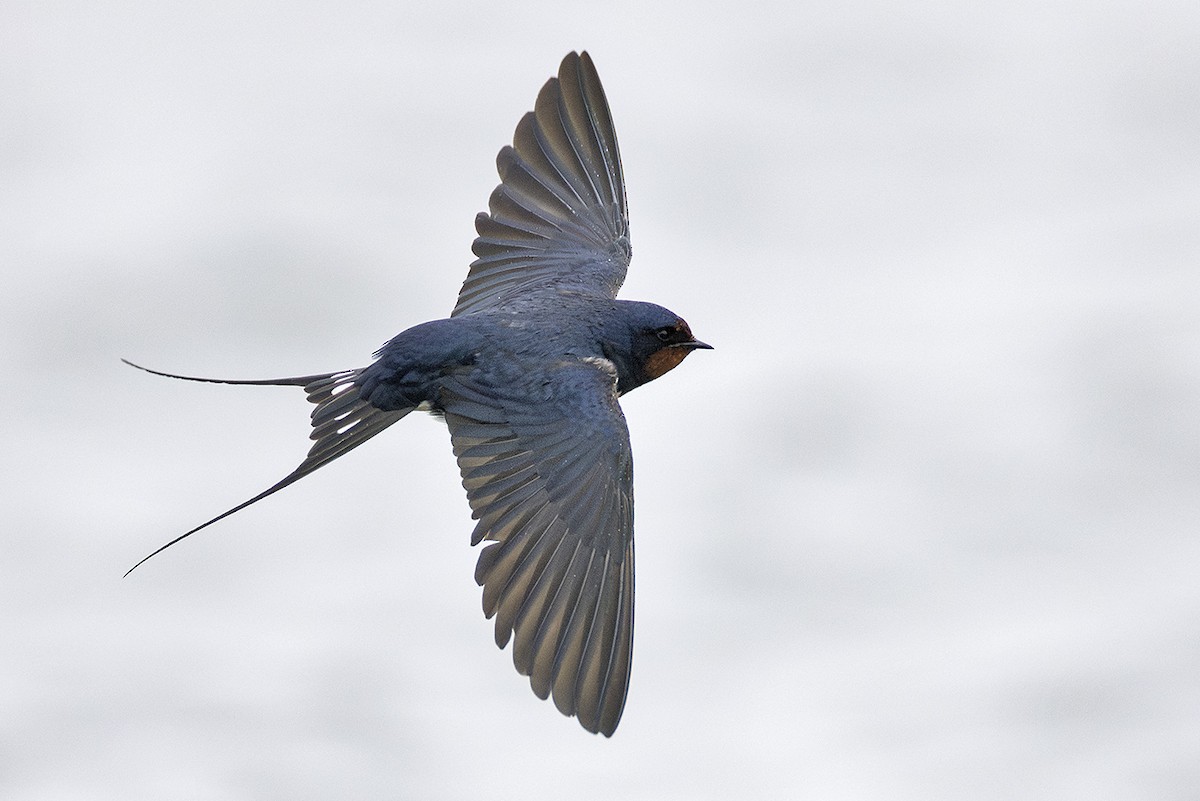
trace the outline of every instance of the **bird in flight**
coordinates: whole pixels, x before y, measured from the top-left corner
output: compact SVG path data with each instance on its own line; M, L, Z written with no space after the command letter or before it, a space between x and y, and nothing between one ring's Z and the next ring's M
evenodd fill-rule
M502 649L511 639L515 666L542 700L552 696L556 707L591 732L612 736L623 713L631 670L634 582L632 452L618 397L670 371L695 349L708 349L677 314L655 304L615 299L631 259L625 188L614 127L601 83L589 54L568 53L496 160L501 181L490 196L488 212L477 215L473 262L450 317L410 327L387 342L367 367L279 379L227 380L178 375L130 365L160 376L213 383L302 387L312 404L312 447L297 469L263 492L164 544L128 571L181 540L278 491L345 454L414 411L428 411L445 419L474 520L472 546L488 540L475 570L487 618L495 617L495 640Z

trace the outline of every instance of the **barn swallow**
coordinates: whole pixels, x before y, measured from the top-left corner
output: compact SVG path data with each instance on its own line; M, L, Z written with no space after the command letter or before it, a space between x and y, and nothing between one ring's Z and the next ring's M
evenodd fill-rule
M295 377L263 380L222 380L165 373L126 363L160 376L212 383L302 387L312 404L312 447L297 469L263 492L166 543L133 566L129 572L173 544L278 491L360 445L414 411L430 411L446 422L476 525L470 543L491 542L480 553L475 573L487 618L495 617L495 640L501 649L512 639L514 664L542 700L551 695L558 709L592 732L612 736L624 710L631 669L634 581L632 455L619 397L675 368L695 349L709 349L678 315L656 304L615 299L631 259L625 188L615 131L602 85L589 55L568 54L496 160L501 181L489 198L489 212L477 214L473 262L450 317L412 326L385 343L367 367Z

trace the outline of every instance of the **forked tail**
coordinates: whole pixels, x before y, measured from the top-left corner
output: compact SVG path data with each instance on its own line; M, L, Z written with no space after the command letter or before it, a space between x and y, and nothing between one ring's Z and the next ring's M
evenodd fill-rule
M364 368L287 378L256 380L225 380L179 375L153 370L122 359L128 365L155 375L191 381L237 385L281 386L299 386L305 389L309 401L317 405L312 412L312 431L309 438L315 441L303 462L291 473L263 492L173 539L147 555L127 571L126 575L157 554L195 533L279 491L368 440L405 416L411 409L384 411L361 399L354 383Z

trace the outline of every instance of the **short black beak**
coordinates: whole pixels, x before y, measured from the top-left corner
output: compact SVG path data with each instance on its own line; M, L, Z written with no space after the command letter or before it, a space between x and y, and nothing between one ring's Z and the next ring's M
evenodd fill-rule
M679 346L690 350L699 349L714 349L713 346L698 340L692 340L688 342L679 343Z

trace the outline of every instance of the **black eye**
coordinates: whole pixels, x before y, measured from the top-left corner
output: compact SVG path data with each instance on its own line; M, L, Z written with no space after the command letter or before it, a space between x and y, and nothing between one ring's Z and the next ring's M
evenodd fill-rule
M656 338L661 342L665 343L670 342L674 335L674 329L670 328L663 328L656 331L655 334Z

